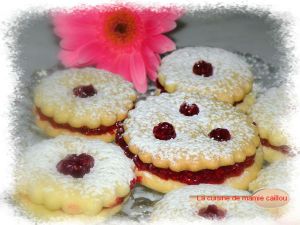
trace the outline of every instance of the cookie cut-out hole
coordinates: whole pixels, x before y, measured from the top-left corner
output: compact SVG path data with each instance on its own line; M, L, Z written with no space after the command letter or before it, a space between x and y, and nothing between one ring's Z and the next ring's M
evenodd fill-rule
M190 116L197 115L199 112L199 107L195 104L189 104L185 102L181 104L179 111L180 113L186 116Z
M219 208L216 205L212 204L204 208L201 208L198 213L199 216L209 219L223 219L226 215L226 210Z
M160 123L153 128L153 133L155 137L156 138L160 140L169 140L176 137L176 133L174 128L173 125L167 122L163 122L161 123Z
M56 167L59 172L65 175L70 175L74 178L82 178L84 175L89 173L91 168L94 166L94 158L86 153L79 154L81 155L73 154L67 155L64 159L59 162Z
M221 142L225 141L229 141L231 139L231 135L229 131L227 129L221 128L215 128L217 129L213 129L209 134L209 137L217 141Z
M201 61L196 62L193 67L193 72L194 74L206 77L212 76L213 74L213 69L212 64L209 63L203 60L199 60Z
M73 94L77 97L84 98L91 97L97 94L97 91L92 84L88 85L82 85L78 86L73 89Z

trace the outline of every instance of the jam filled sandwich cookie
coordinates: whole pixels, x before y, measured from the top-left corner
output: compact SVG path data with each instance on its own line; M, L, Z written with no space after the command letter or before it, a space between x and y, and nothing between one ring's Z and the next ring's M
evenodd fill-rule
M92 68L86 68L82 69L70 69L62 71L58 71L45 78L38 84L34 90L34 110L36 117L36 123L48 136L57 136L61 134L76 135L98 138L109 143L114 140L117 122L125 119L129 110L134 107L134 102L136 98L136 94L131 84L120 77L109 72Z
M231 219L253 219L256 217L269 217L268 213L251 201L233 200L220 200L221 197L227 198L244 197L250 196L250 193L242 190L238 190L224 185L212 185L202 184L200 185L192 185L181 188L168 193L158 202L154 206L153 212L150 217L152 221L169 221L171 220L191 222L206 222L209 220L214 220L219 222L223 221L227 221ZM202 200L201 196L206 197ZM208 199L210 195L212 199Z
M182 93L176 93L170 94L164 93L158 96L150 96L144 101L138 101L135 109L129 112L128 118L124 121L124 125L117 130L116 141L123 149L128 157L132 158L136 166L136 173L141 179L141 183L150 188L164 193L185 185L198 184L202 183L219 184L225 183L236 188L247 189L249 182L255 178L262 165L262 154L257 149L259 142L257 130L248 117L229 104L195 95L189 95Z
M258 128L260 138L264 155L264 159L270 163L280 159L284 158L289 155L292 155L291 147L289 142L288 133L288 128L286 127L288 123L288 116L292 109L285 89L283 86L278 88L275 87L268 90L265 94L260 96L252 107L250 111L250 115L253 119Z
M244 98L252 89L253 77L248 64L235 54L219 48L203 47L189 47L180 49L163 58L158 77L157 85L161 90L169 93L178 91L182 92L195 93L232 104L237 104L242 102Z
M97 140L93 140L80 137L64 136L60 136L53 139L45 140L27 149L18 165L17 174L17 187L16 198L27 211L34 216L42 219L63 218L85 218L88 216L94 216L94 218L105 218L116 213L121 209L122 205L127 199L136 181L134 171L134 164L123 153L118 146Z

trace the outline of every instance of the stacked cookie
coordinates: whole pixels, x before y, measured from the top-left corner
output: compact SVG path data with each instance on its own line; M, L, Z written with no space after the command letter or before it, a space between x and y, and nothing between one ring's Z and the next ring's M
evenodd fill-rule
M237 55L223 49L207 47L187 47L174 52L162 59L162 64L159 70L158 83L162 90L171 93L175 92L194 93L206 97L212 98L232 104L240 104L248 93L252 90L253 78L249 65Z
M250 111L250 115L258 128L265 160L271 163L273 162L293 155L290 137L289 137L287 128L288 122L288 116L293 110L291 103L287 96L287 91L284 86L277 88L275 87L268 90L265 94L261 96L253 106Z
M56 72L41 81L34 90L34 112L36 116L36 123L42 129L45 134L54 137L62 134L66 134L96 138L109 142L114 140L117 123L124 120L127 116L128 111L133 108L136 98L136 94L131 84L118 76L109 72L92 68L85 68L83 69L72 69Z
M25 152L24 156L21 160L17 176L18 183L17 190L17 199L32 213L40 218L46 219L50 219L54 217L68 218L68 215L76 215L80 218L85 218L88 216L95 216L99 219L103 219L118 212L121 208L122 204L127 200L136 180L134 172L134 167L131 161L125 157L116 145L95 140L91 140L79 137L66 136L62 135L54 139L45 140L31 147Z
M206 47L193 47L178 50L163 58L157 83L161 93L136 102L137 96L131 84L120 77L105 71L92 68L72 69L56 72L42 80L34 89L34 113L37 125L43 134L56 138L43 141L29 148L20 161L18 171L18 184L16 198L33 214L43 218L62 217L86 217L105 218L118 212L137 182L153 190L163 193L170 192L156 206L151 218L156 221L158 218L176 215L195 220L196 218L209 219L259 215L266 214L251 203L234 204L229 202L222 204L216 202L188 203L188 195L211 194L249 195L248 188L253 192L258 187L264 173L255 181L262 167L264 158L271 163L287 153L290 148L287 137L275 125L276 119L285 113L277 109L283 100L281 89L272 89L263 96L252 107L253 101L248 101L251 97L253 78L249 65L237 55L222 49ZM250 116L242 112L241 108L250 112ZM250 213L244 215L245 210Z
M122 146L128 156L132 158L136 165L136 174L142 178L142 184L158 191L165 193L187 184L199 184L203 183L218 184L226 183L236 188L247 189L249 182L255 178L262 165L262 154L257 149L259 145L259 139L257 129L248 117L230 105L222 102L196 95L182 93L164 94L153 96L137 103L135 109L129 112L128 118L124 123L124 128L119 130L116 141Z
M17 174L18 180L16 198L33 216L46 219L58 218L94 218L100 220L119 212L129 195L137 180L134 171L134 165L122 152L118 146L107 142L112 142L115 138L116 131L119 123L125 119L129 110L133 108L137 96L131 84L120 77L109 72L92 68L83 68L58 71L43 79L34 89L34 115L36 119L36 124L45 135L56 138L42 141L26 150L18 165Z

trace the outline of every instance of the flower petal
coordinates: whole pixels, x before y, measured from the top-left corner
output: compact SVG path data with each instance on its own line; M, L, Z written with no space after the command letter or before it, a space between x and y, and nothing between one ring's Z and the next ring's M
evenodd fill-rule
M156 11L152 10L144 10L143 14L143 18L146 25L147 33L154 35L167 32L172 30L176 27L176 23L175 20L177 20L183 14L183 10L173 7L169 7L167 8L162 8Z
M176 20L184 14L184 10L182 8L176 7L164 7L162 8L156 12L159 16L162 16L160 17L166 19L171 20Z
M169 51L172 51L176 49L176 46L174 42L170 39L164 35L158 35L151 37L147 39L147 45L155 52L160 54L165 53Z
M165 20L159 21L155 19L154 21L153 19L148 21L147 20L146 27L147 33L154 35L155 35L167 32L173 30L176 26L176 22L174 21L169 20Z
M50 13L51 18L52 22L55 26L80 26L85 25L85 26L89 25L93 25L97 24L99 15L99 11L95 10L97 9L89 8L91 9L85 9L68 11L64 10L58 11L54 11Z
M139 92L145 92L147 88L147 74L151 80L155 80L157 76L157 70L161 60L159 54L176 49L173 41L162 34L176 28L176 21L183 13L176 8L171 7L167 7L156 10L148 9L130 8L127 10L132 10L138 19L135 21L137 29L137 34L125 45L121 45L114 41L108 41L107 32L111 30L107 25L110 25L108 17L125 7L114 5L110 7L105 6L80 9L76 9L70 12L60 12L52 14L52 19L54 26L54 30L61 39L60 45L62 50L59 55L59 57L64 65L72 67L77 66L96 66L99 68L107 70L120 75L128 81L132 81Z
M82 47L80 46L87 44L85 43L91 42L97 41L97 39L93 36L95 35L90 35L86 33L82 35L80 35L68 36L68 37L61 40L60 43L60 47L66 50L77 50L75 49Z
M99 50L99 46L98 43L94 42L90 42L82 46L76 50L74 51L70 51L62 50L59 54L59 58L66 67L81 67L87 65L91 65L96 64L94 60Z
M76 67L77 65L77 54L73 53L75 52L69 51L61 50L58 55L59 60L60 60L65 67Z
M100 59L99 57L97 60L97 68L104 69L111 72L116 74L122 77L126 80L130 82L132 82L132 79L130 75L129 63L129 59L130 59L128 54L123 52L116 55L115 55L112 53L107 53L112 56L108 57L110 58L105 57L104 59L104 57ZM108 52L107 49L106 52Z
M122 75L123 78L128 81L132 82L132 77L130 75L130 56L129 58L128 54L120 54L116 59L114 64L115 66L115 73Z
M129 65L131 78L132 78L135 88L141 93L145 93L147 89L147 81L146 76L145 65L142 57L140 53L138 52L134 52L136 53L131 54L129 58L130 58Z
M151 49L146 46L145 46L142 53L143 53L143 58L145 63L146 69L150 79L154 81L157 77L157 71L160 62L155 54L152 49Z

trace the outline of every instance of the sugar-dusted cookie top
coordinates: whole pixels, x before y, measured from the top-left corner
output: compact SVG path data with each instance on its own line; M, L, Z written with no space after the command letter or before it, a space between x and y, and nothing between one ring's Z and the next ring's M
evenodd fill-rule
M34 90L34 102L36 107L45 115L54 119L58 123L67 123L74 127L79 127L86 126L90 128L96 128L101 125L110 126L126 117L128 111L133 107L133 103L136 98L136 94L131 83L124 80L121 77L106 71L93 68L85 68L81 69L69 69L55 72L49 76L41 80Z
M292 102L289 97L287 90L284 86L279 87L274 87L270 89L263 94L257 100L250 111L250 116L252 117L258 128L260 137L269 141L272 145L276 146L289 145L289 127L288 129L289 121L289 116L295 109Z
M255 155L259 140L256 128L248 117L230 105L222 102L210 99L204 98L198 95L191 95L182 93L164 94L157 96L150 96L145 100L137 103L135 109L129 112L128 119L125 120L124 125L125 131L124 138L129 147L130 151L138 155L141 160L145 163L153 163L156 167L165 168L169 168L174 171L180 171L184 170L197 171L203 169L215 169L221 166L231 165L237 162L243 162L247 156Z
M194 93L209 97L213 97L219 100L233 104L233 103L241 101L244 97L252 89L253 76L249 68L249 65L237 55L223 49L207 47L187 47L175 51L169 55L163 58L161 66L159 70L159 83L169 92L179 91L183 92Z
M191 221L195 222L207 219L216 220L219 222L225 221L229 219L240 218L244 218L253 219L257 217L267 216L267 214L262 207L257 206L254 202L242 200L242 196L250 196L250 193L245 191L235 189L222 185L216 185L202 184L200 185L189 185L166 194L159 202L155 204L151 217L152 221L165 220L176 220ZM240 197L240 200L225 199L221 200L222 195L225 198L229 198ZM208 197L204 199L200 196ZM211 195L211 200L207 199ZM219 200L216 198L219 197Z
M74 195L74 204L79 202L83 199L93 204L98 201L99 210L111 202L114 202L116 197L121 197L125 196L129 193L131 181L135 178L134 171L134 165L123 153L119 147L113 144L107 143L97 140L93 140L69 136L60 136L53 139L45 140L28 148L24 153L18 165L17 175L18 179L18 188L21 193L29 196L34 203L43 204L47 205L46 198L52 194L53 198L60 196L61 201L56 204L66 204L72 192ZM39 200L35 196L46 195ZM32 195L34 191L41 194Z

